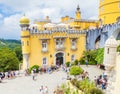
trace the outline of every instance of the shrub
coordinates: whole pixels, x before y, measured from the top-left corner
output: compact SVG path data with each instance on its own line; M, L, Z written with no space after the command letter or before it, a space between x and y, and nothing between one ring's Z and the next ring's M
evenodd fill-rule
M70 66L70 62L66 62L66 66L69 67Z
M120 44L117 48L117 51L120 52Z
M90 94L104 94L103 91L97 88L93 88L90 90Z
M80 74L84 71L83 70L81 67L77 66L72 66L70 70L70 75L74 75L75 76Z
M79 61L77 60L75 60L74 63L74 65L78 65Z
M80 88L78 88L84 92L84 94L89 94L91 89L96 87L94 83L94 82L89 81L88 79L83 79L85 80L80 81ZM96 92L96 94L97 94L97 93Z
M34 69L36 69L37 74L38 72L38 70L39 66L37 65L32 66L29 70L30 72Z

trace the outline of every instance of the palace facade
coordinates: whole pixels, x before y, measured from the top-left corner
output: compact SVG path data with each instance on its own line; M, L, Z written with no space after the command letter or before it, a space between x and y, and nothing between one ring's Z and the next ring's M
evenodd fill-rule
M87 29L91 26L95 26L94 27L98 25L99 24L94 21L82 20L80 16L80 9L78 5L76 13L76 18L69 22L68 19L66 22L65 20L61 22L56 24L51 22L51 21L47 15L46 19L40 20L36 20L35 19L34 24L29 25L30 21L27 17L23 16L20 20L21 34L22 52L23 56L23 69L26 69L34 65L38 65L43 67L47 67L53 65L58 65L65 64L65 62L73 62L77 59L79 60L82 55L83 51L87 50L86 49L86 35L84 30L82 29Z

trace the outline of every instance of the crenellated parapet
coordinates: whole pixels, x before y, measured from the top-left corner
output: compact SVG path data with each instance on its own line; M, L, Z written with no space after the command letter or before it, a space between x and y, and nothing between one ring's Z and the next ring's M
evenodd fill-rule
M63 28L58 28L50 30L40 30L32 28L32 30L30 27L29 31L31 35L34 34L49 34L50 35L56 32L70 34L86 34L86 31L84 30L76 30Z
M87 33L86 37L87 35L86 43L87 41L87 49L96 49L95 46L96 42L99 41L99 47L102 48L104 47L105 42L111 35L116 39L118 39L120 37L118 36L120 32L119 30L120 28L120 23L113 23L111 24L107 24L95 29L93 29L87 30L86 35Z

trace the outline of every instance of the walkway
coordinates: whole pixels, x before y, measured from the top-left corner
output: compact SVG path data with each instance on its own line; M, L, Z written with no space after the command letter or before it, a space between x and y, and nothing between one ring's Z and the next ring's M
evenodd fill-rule
M23 77L25 76L21 77L18 77L14 79L10 80L4 80L3 83L0 83L0 94L40 94L39 89L41 85L46 86L48 86L49 92L49 94L53 94L53 91L56 86L62 84L60 83L64 83L66 80L65 81L66 76L66 72L65 74L61 69L60 71L52 73L53 74L45 74L39 75L37 76L37 80L35 81L33 81L31 76ZM95 66L89 66L87 67L83 65L81 67L89 72L91 80L92 79L93 79L95 75L98 75L102 73L104 71L102 71Z

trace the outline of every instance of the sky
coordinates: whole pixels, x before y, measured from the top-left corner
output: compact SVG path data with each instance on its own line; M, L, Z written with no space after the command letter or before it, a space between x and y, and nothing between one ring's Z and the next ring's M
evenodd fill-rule
M53 23L54 22L59 22L61 17L62 17L67 15L71 17L75 17L75 13L77 5L81 6L80 7L81 13L82 18L85 19L98 19L98 14L99 0L0 0L0 38L9 39L20 39L20 29L19 22L20 18L25 14L30 20L32 24L35 19L43 19L47 16L49 16Z

